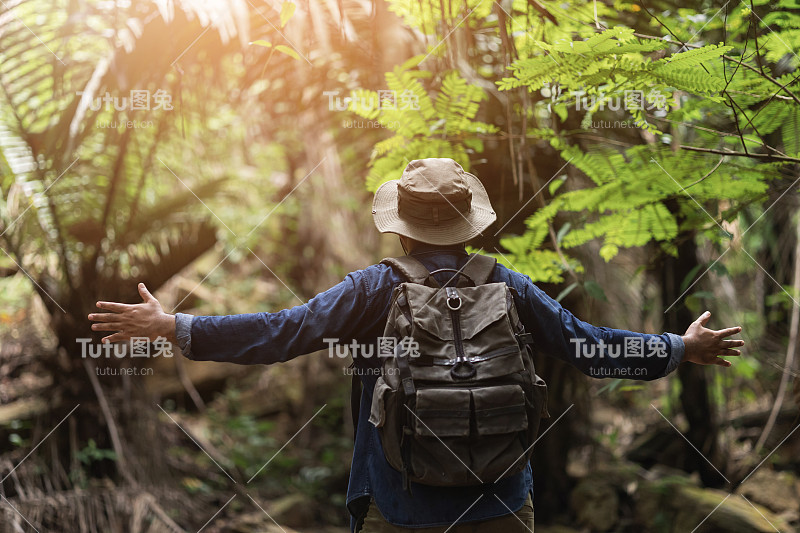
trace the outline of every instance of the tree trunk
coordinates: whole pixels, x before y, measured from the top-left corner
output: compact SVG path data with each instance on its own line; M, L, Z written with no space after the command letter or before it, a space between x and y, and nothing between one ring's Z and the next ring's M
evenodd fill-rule
M684 468L687 472L697 471L706 486L719 487L725 485L725 480L716 469L724 473L726 464L718 440L718 423L716 409L711 400L707 368L702 366L684 363L678 367L677 374L681 384L680 403L688 424L688 429L684 434L689 443L686 444ZM661 272L661 281L663 304L666 308L679 299L665 315L665 330L681 334L695 318L692 313L685 305L685 296L681 298L681 284L697 263L697 250L693 235L683 234L678 237L678 257L667 256L662 265Z

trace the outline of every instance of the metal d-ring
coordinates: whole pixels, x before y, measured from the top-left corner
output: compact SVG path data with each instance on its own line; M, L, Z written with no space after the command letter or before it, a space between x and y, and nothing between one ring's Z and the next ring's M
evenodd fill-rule
M458 293L455 289L450 287L446 287L446 292L447 296L446 303L447 307L452 311L458 311L461 307L462 301Z

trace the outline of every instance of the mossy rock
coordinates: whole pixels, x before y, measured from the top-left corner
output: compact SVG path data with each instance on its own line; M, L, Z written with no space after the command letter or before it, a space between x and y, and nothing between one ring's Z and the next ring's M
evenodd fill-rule
M743 533L772 532L776 529L784 533L795 532L784 520L762 506L750 503L740 496L715 489L701 488L676 479L669 479L647 484L638 492L636 509L637 521L644 530L656 533L682 533L695 530L699 533Z
M737 493L742 494L752 502L760 504L777 513L800 510L800 480L789 472L776 472L769 469L766 465L760 468L737 489Z

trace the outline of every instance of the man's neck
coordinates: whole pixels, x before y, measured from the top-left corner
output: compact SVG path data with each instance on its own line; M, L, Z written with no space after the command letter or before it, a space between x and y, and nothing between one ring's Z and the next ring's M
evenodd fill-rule
M436 245L417 241L409 251L409 255L415 255L429 253L440 252L459 253L466 254L465 246L464 243L452 245Z

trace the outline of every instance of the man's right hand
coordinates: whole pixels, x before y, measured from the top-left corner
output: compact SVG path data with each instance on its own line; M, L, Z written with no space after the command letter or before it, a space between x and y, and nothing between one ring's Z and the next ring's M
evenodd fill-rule
M731 362L720 358L719 356L740 356L740 351L732 348L745 345L743 340L725 340L730 336L741 332L742 328L737 326L719 330L712 330L704 327L712 315L707 311L690 325L686 332L682 337L685 347L684 361L689 361L697 364L706 365L712 364L727 367L731 367Z
M89 320L97 322L91 326L94 331L114 331L114 333L102 339L103 343L128 340L132 337L147 337L152 341L159 337L165 338L173 344L177 343L175 331L175 316L164 312L160 304L147 289L143 283L139 283L137 288L144 302L137 304L128 304L100 301L96 304L98 308L109 311L109 313L93 313L88 315Z

